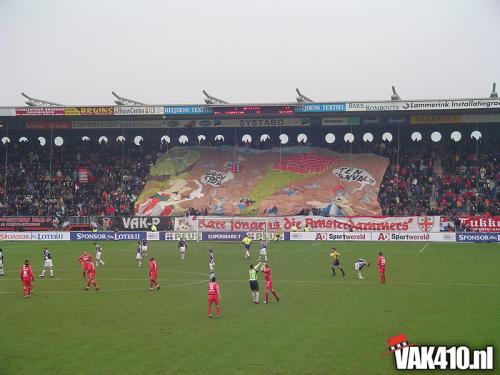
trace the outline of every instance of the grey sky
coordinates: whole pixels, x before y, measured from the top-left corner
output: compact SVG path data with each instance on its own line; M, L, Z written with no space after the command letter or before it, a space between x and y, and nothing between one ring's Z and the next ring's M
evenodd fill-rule
M295 86L315 100L336 100L389 99L391 85L395 84L402 98L484 97L489 95L492 81L500 81L500 48L499 35L500 1L496 0L348 0L278 0L219 0L209 1L187 0L169 1L92 0L82 1L58 0L0 0L0 105L21 105L23 101L20 92L65 104L112 104L111 90L147 103L202 103L202 89L231 102L282 102L295 100Z

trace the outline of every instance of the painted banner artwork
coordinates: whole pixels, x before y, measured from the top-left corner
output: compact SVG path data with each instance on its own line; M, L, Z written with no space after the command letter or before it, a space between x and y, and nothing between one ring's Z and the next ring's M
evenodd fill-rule
M144 188L135 204L135 213L139 216L163 216L184 215L189 209L195 209L207 215L248 215L257 216L296 215L305 210L324 216L376 216L382 213L377 199L379 186L389 162L387 158L371 154L343 154L320 148L298 146L272 150L258 150L247 148L197 146L193 147L174 147L161 156L151 170Z

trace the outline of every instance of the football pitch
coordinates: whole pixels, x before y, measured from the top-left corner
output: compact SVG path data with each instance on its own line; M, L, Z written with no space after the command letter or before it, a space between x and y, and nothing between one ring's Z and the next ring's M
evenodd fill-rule
M149 255L157 259L161 290L150 292L148 282L149 261L145 260L141 269L135 265L135 242L102 242L105 265L97 267L96 280L102 290L83 291L84 282L77 258L85 248L95 257L92 242L5 242L0 245L4 250L5 277L0 277L0 375L83 374L347 374L396 374L393 355L381 356L387 349L387 338L404 333L412 343L432 345L467 345L475 349L494 344L496 351L500 348L500 244L326 242L282 242L269 245L268 252L274 287L281 299L278 304L270 295L270 304L263 304L265 280L259 275L261 304L252 304L248 281L249 260L243 260L243 247L241 243L189 242L186 259L181 262L175 242L149 242ZM214 248L216 256L216 275L220 285L222 318L207 319L208 248ZM33 296L23 300L19 271L25 258L29 259L36 277ZM44 245L52 251L55 276L39 279ZM329 254L330 246L337 246L346 275L331 276ZM383 251L387 261L387 285L379 285L376 261L378 251ZM364 280L358 280L354 270L354 261L358 258L368 259L372 265L364 270ZM256 260L258 243L252 244L252 261ZM499 361L495 352L495 372L499 370Z

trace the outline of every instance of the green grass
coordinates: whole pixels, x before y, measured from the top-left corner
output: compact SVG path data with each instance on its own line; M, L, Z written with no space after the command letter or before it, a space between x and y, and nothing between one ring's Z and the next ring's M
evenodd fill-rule
M382 357L388 336L405 333L412 343L484 346L490 343L500 348L500 272L500 249L498 244L430 244L419 254L425 243L337 243L347 277L330 277L328 249L332 243L314 242L283 242L268 248L275 288L280 294L281 302L252 305L247 278L248 261L243 260L243 251L238 243L190 243L186 260L181 262L174 242L150 242L150 253L158 259L161 291L151 293L147 288L147 267L136 269L133 242L103 242L105 267L98 267L96 278L103 290L84 292L80 267L76 259L84 248L91 249L91 243L65 242L47 243L3 243L7 277L0 278L0 375L79 374L361 374L371 375L396 373L393 356ZM23 299L18 273L24 259L29 258L37 275L42 264L41 248L46 244L52 249L56 278L36 279L34 294L31 299ZM207 315L207 250L210 245L216 250L216 269L221 288L222 318L208 320ZM377 268L372 266L364 272L366 280L356 280L352 261L361 256L375 263L378 249L384 250L388 264L386 286L378 285Z

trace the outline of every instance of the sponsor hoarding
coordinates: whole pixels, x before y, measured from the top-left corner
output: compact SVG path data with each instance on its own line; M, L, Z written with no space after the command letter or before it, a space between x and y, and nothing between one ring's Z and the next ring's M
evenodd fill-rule
M460 222L460 226L465 230L475 232L500 232L500 216L487 217L475 216L460 216L458 218Z
M158 232L147 232L147 234L146 238L149 242L151 240L155 241L160 240L160 233Z
M16 114L16 109L14 108L4 107L0 107L0 116L15 116Z
M294 240L323 241L371 241L371 232L290 232L289 234L290 240Z
M148 238L146 232L71 232L70 237L71 240L95 241L108 240L132 240L136 241Z
M66 240L70 240L70 233L68 232L31 232L31 239L34 241L55 241Z
M119 106L114 108L114 115L127 115L131 116L140 115L164 115L164 107L160 106Z
M405 232L290 232L290 240L321 241L404 241L419 241L454 242L457 240L454 232L411 233Z
M57 224L52 217L24 217L5 216L0 218L0 231L28 231L32 230L41 231L47 231L56 229Z
M212 108L204 106L164 106L164 114L167 115L212 115Z
M484 232L484 233L462 232L460 233L456 233L456 238L457 242L500 242L500 233Z
M375 112L398 111L409 111L432 110L452 110L475 109L479 109L500 108L500 99L495 98L493 99L463 99L441 100L415 101L402 101L380 102L353 102L347 103L346 111L370 111Z
M66 116L102 116L100 115L110 116L114 114L114 107L67 107L63 109Z
M31 233L29 232L0 232L0 241L30 241L32 240Z
M246 233L247 232L202 232L202 240L209 241L240 241L245 237Z
M29 122L25 122L25 128L30 129L68 129L72 128L72 122L70 121L27 121Z
M322 125L325 126L341 126L356 125L360 125L360 118L358 117L328 117L326 118L322 118Z
M454 232L412 233L386 232L372 232L372 241L424 241L448 242L456 242L456 237Z
M191 240L195 241L199 239L199 234L196 232L161 232L160 235L160 240L173 241L177 241L181 239L190 240Z
M65 109L58 107L21 107L21 108L15 108L16 116L59 116L65 114Z
M324 103L326 104L318 103L312 103L310 104L306 104L295 107L295 113L318 113L339 112L346 112L346 103Z
M420 115L416 116L410 116L410 124L440 124L442 123L447 124L457 124L463 122L462 115Z

